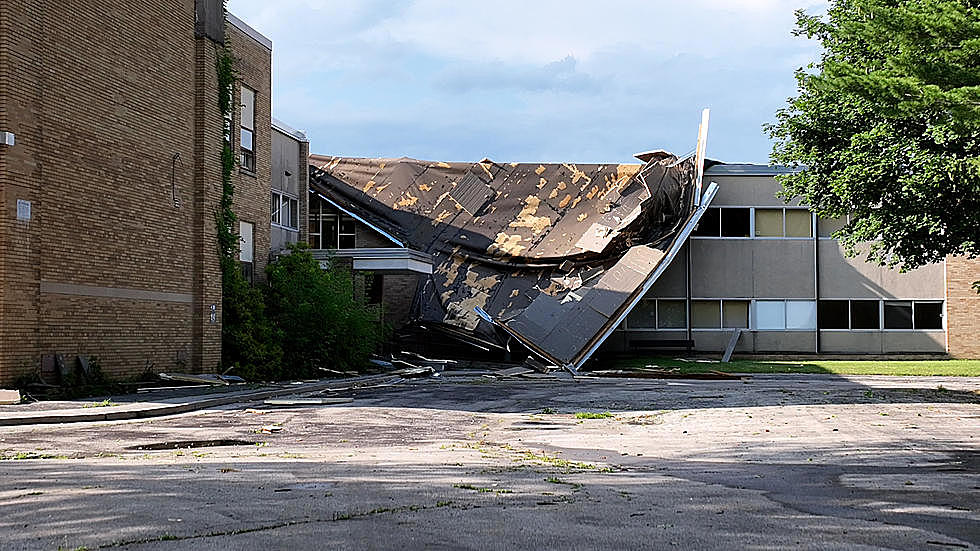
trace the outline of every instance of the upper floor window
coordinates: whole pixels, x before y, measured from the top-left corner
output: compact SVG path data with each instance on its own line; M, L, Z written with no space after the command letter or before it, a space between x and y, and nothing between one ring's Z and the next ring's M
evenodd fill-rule
M255 171L255 145L254 141L255 125L255 91L242 85L241 90L241 112L240 117L241 123L240 146L240 166L244 169L253 172Z
M355 219L345 214L339 215L320 201L311 201L308 219L308 236L310 247L314 249L351 249L356 247L356 223Z
M298 230L299 217L298 206L298 200L280 192L274 191L271 194L271 221L272 225L284 227L289 229Z
M706 210L692 235L698 237L747 238L809 238L813 236L813 224L811 212L802 208L711 207Z

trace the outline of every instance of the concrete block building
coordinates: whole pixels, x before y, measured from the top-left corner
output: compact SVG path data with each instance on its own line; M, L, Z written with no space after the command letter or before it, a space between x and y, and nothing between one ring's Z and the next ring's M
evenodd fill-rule
M106 1L85 6L50 0L2 0L0 8L0 176L0 385L45 369L53 354L95 356L109 375L122 378L153 370L211 371L219 363L221 340L221 288L214 215L221 193L222 114L219 109L216 61L220 45L228 41L241 82L235 87L230 139L241 165L234 171L235 209L241 218L245 267L261 279L270 247L271 101L271 42L239 20L225 13L220 0Z
M774 178L782 169L759 165L719 164L706 169L705 178L718 183L720 190L687 244L683 256L669 268L638 307L633 310L610 346L624 351L659 340L693 339L694 350L709 352L725 350L734 329L743 329L735 352L748 353L891 354L946 353L959 357L978 357L976 324L980 318L980 301L969 285L980 278L980 263L957 258L905 272L864 262L863 257L846 257L841 245L830 236L844 221L820 219L797 203L785 203L775 195L781 188Z

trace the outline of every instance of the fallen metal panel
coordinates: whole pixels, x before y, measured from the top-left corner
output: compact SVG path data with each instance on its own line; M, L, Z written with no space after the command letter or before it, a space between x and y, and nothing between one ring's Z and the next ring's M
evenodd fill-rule
M674 259L697 225L710 203L718 192L718 184L711 182L706 190L698 208L694 210L682 229L674 239L666 255L658 264L656 269L647 279L641 288L637 290L629 302L615 319L584 353L578 356L572 365L572 371L578 370L586 362L621 323L625 320L627 316L652 287Z
M548 361L563 366L578 366L604 340L636 298L636 293L673 258L670 250L695 207L695 186L700 170L693 157L680 157L660 151L645 156L646 164L494 163L485 159L477 163L444 163L404 159L359 159L311 155L310 188L318 194L401 245L426 253L432 258L433 276L418 288L413 315L419 322L441 324L486 341L503 342L500 329Z

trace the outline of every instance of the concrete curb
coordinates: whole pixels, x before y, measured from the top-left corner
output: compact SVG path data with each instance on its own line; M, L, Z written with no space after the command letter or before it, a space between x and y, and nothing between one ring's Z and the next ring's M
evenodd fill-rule
M336 381L298 385L293 388L282 388L239 393L172 404L146 404L141 407L133 407L126 409L105 408L113 411L83 411L67 409L44 412L27 412L23 414L0 414L0 426L13 426L127 420L156 417L183 413L240 402L248 402L288 395L322 390L336 384Z

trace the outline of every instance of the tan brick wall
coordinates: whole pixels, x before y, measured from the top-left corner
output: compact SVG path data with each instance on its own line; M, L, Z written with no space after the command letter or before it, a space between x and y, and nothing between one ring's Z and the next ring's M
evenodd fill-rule
M254 223L255 233L254 242L255 282L265 281L265 270L269 259L271 214L270 210L272 118L271 107L271 52L262 45L257 43L233 25L228 24L226 37L230 44L237 61L236 68L240 81L235 90L235 105L240 106L241 85L255 90L255 120L254 143L256 158L254 175L244 170L237 170L233 179L235 186L233 207L240 221ZM240 141L240 107L235 113L232 133L237 147Z
M946 264L947 296L947 320L948 351L951 356L959 358L980 358L980 297L972 286L973 282L980 280L980 259L971 260L961 257L948 257Z
M16 132L18 145L0 151L0 384L33 372L44 353L97 355L110 376L138 375L150 361L157 371L185 368L196 371L214 370L220 358L220 283L213 216L220 196L221 117L217 106L216 45L194 36L194 0L104 1L90 7L52 0L1 0L0 32L0 129ZM268 251L268 213L270 56L269 51L231 29L243 76L259 91L256 124L260 176L240 185L236 207L256 219L256 251ZM32 220L16 221L16 199L32 201ZM209 322L211 304L215 304L218 324ZM132 293L149 293L149 298L132 298ZM177 359L189 354L190 364ZM174 205L174 188L180 204Z

